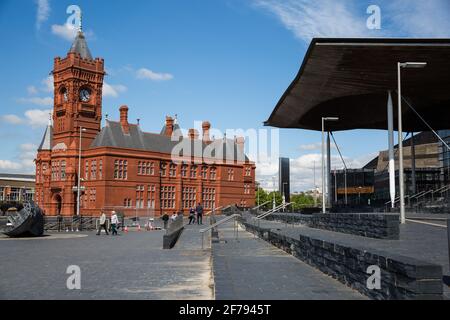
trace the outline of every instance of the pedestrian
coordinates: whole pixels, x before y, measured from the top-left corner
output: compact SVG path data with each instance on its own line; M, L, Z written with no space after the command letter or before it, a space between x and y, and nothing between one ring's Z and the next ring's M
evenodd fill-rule
M202 222L203 212L203 208L201 204L202 203L198 203L198 206L196 207L197 217L197 223L202 225L203 224Z
M62 228L62 219L63 221L61 214L58 214L57 218L58 232L61 232Z
M112 235L118 235L117 229L117 225L119 221L118 218L118 217L115 211L113 211L111 217L111 223L112 231Z
M106 215L104 212L101 212L101 215L99 221L99 226L98 230L97 235L99 235L101 234L101 230L103 227L107 235L109 234L107 229L106 222L107 222Z
M168 217L167 213L163 213L165 214L160 218L163 220L164 224L164 229L167 229L168 225L169 215Z
M191 207L189 214L189 226L192 222L192 224L195 224L195 210L192 208Z
M178 217L177 213L175 212L174 211L171 217L172 222L176 221Z

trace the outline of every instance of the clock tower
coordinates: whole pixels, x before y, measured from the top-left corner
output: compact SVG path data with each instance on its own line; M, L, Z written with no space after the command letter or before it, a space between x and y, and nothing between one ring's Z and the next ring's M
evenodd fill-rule
M82 149L88 148L101 128L102 106L102 94L103 80L105 75L104 66L104 60L99 58L93 59L86 42L83 32L80 29L66 58L62 59L58 57L54 59L54 68L52 73L54 78L54 103L53 122L54 126L53 137L54 145L69 150L74 150L79 148L79 140L80 126L83 130Z
M101 129L102 109L102 90L105 73L104 68L104 60L100 58L93 58L88 48L84 34L80 28L66 58L55 57L54 62L54 68L52 72L54 80L54 96L53 125L50 123L45 133L36 158L36 202L45 210L46 214L55 215L59 214L67 216L77 214L77 194L74 190L83 171L79 172L83 161L83 151L87 150ZM81 162L79 156L81 151Z

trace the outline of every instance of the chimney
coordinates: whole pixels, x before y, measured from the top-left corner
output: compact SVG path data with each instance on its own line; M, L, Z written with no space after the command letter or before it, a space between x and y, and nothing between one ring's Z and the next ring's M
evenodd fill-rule
M199 134L197 130L193 129L189 129L189 134L188 132L189 139L194 140L198 139L199 138Z
M169 137L171 137L173 133L174 125L174 119L172 117L168 116L166 116L166 124L165 135Z
M129 108L125 105L124 105L119 108L120 113L120 121L122 128L122 129L125 134L129 134L129 129L128 116L128 112Z
M210 135L210 130L211 126L210 122L206 121L205 120L202 124L203 137L203 141L207 143L211 142Z
M245 138L243 137L239 137L235 138L235 141L239 151L244 152L245 142Z

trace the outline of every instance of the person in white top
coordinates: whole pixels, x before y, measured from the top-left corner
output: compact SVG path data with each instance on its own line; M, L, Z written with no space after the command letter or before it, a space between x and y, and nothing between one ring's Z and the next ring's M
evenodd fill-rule
M99 226L98 230L97 235L99 235L101 234L101 230L103 227L107 235L109 234L107 228L107 221L106 216L104 212L102 212L99 221Z
M113 211L111 217L111 223L112 231L112 235L118 235L117 228L118 221L118 217L115 211Z

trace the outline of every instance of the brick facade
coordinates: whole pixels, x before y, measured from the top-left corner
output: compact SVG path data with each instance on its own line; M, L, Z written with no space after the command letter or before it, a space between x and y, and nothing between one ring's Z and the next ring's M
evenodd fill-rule
M103 78L105 74L103 58L93 59L84 52L71 50L65 59L57 57L54 62L54 102L53 125L49 124L36 158L36 191L35 200L48 216L60 214L67 216L76 215L80 136L81 131L81 185L83 189L80 199L80 214L85 215L98 215L101 210L120 210L133 217L137 212L152 212L156 215L178 211L189 212L189 208L200 202L207 211L232 204L249 207L255 204L255 164L244 157L204 157L204 151L209 146L232 149L243 154L244 142L242 138L214 140L209 138L210 122L204 122L202 136L190 129L188 137L177 136L178 143L201 145L201 156L182 154L175 160L171 152L177 144L173 136L180 133L176 120L168 116L161 134L142 133L138 124L128 123L128 106L120 107L120 122L106 120L106 126L101 129ZM81 31L72 48L87 47Z

